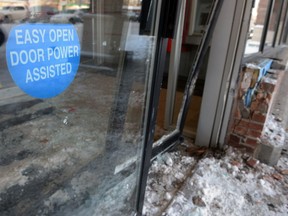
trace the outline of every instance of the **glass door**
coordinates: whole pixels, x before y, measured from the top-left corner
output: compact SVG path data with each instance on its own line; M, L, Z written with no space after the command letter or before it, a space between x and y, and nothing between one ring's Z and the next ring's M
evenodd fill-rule
M136 192L138 187L140 163L144 146L145 108L147 104L146 98L150 88L150 78L155 49L155 34L154 28L156 8L153 1L145 16L144 27L140 25L141 1L137 0L57 1L42 0L16 1L0 2L0 20L1 38L5 40L0 49L0 215L14 216L39 215L129 215L136 210Z
M203 34L205 31L209 16L213 2L213 0L197 0L199 1L185 0L187 1L181 1L180 11L181 10L177 25L177 31L175 37L170 39L167 50L167 57L160 97L160 103L158 111L157 122L155 137L155 142L164 135L169 133L177 128L178 115L181 109L185 89L187 81L201 42ZM201 66L199 74L192 97L187 116L185 120L184 134L190 138L195 139L199 119L206 74L209 51L209 49L204 58L204 62Z

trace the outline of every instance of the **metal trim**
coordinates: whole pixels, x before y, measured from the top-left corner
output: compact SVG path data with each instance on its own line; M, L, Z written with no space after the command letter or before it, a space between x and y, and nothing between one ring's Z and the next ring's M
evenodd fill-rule
M167 91L166 100L165 111L164 124L164 128L167 129L171 126L172 122L173 114L174 110L175 96L177 85L177 80L179 72L180 60L181 54L183 29L185 17L186 4L186 0L182 0L181 3L178 14L179 14L179 22L176 23L176 35L172 42L172 48L170 57L169 68Z
M269 2L268 9L266 13L265 19L264 26L261 38L259 50L261 52L263 52L265 48L265 44L268 30L269 26L269 24L271 16L271 12L273 9L274 4L275 0L270 0Z
M145 115L146 121L144 127L144 146L142 154L141 168L139 181L137 191L137 199L136 210L138 215L142 215L141 214L143 208L145 193L146 186L151 159L152 153L152 147L154 140L154 133L158 107L159 102L160 90L162 82L165 65L166 52L168 39L166 38L173 34L173 30L170 25L173 21L169 15L171 15L167 8L171 10L177 10L177 8L170 7L176 4L174 3L180 1L176 0L164 1L159 0L157 7L157 16L155 20L156 24L156 28L155 32L157 32L156 47L153 69L150 86L151 87L149 95L147 101L148 106ZM174 13L175 17L176 18L178 14Z
M277 38L279 32L279 28L281 19L281 17L283 13L284 0L280 0L282 1L281 4L280 8L282 8L282 9L278 15L277 21L277 25L273 40L272 45L272 47L275 47Z

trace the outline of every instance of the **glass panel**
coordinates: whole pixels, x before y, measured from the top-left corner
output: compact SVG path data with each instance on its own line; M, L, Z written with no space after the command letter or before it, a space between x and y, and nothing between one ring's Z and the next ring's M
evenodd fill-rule
M185 121L184 134L189 137L194 138L196 137L197 128L199 119L202 99L204 88L205 81L208 62L209 56L209 51L205 54L205 59L201 67L198 78L196 82L188 112L187 117ZM197 50L195 46L190 46L186 44L187 50L181 52L180 72L183 72L179 74L177 82L177 88L174 106L173 120L172 123L174 127L177 123L178 117L181 107L186 83L188 78L188 74L192 65L191 59L194 59L195 53ZM182 70L185 69L187 70Z
M179 112L181 108L185 88L189 73L193 63L194 58L195 58L202 35L202 31L205 30L212 4L212 0L202 0L194 1L188 0L186 3L186 9L183 24L182 33L178 34L178 38L174 39L170 39L168 45L165 71L160 94L160 98L157 118L157 122L154 139L157 140L162 136L176 129L176 126ZM184 134L195 139L200 112L202 97L205 81L209 51L208 51L205 57L205 61L202 66L200 72L193 94L186 121L184 130ZM173 99L169 105L167 102L167 98L171 98L169 94L169 88L173 87L168 84L169 76L175 77L173 81L176 87L174 93ZM170 115L168 122L164 112L168 109L167 105L172 107ZM180 47L178 52L173 48L178 41L180 39ZM179 64L175 66L176 60L180 55ZM178 67L178 75L172 74L177 72L174 68ZM165 119L167 124L169 125L165 125Z
M255 0L253 10L252 8L250 24L248 34L248 38L246 43L245 54L245 55L258 52L259 51L262 35L265 22L266 14L268 8L269 2L269 0Z
M283 33L283 43L287 44L288 42L288 16L286 19L286 23L284 25L285 27Z
M279 26L277 33L276 40L276 45L282 44L281 43L281 38L283 34L283 29L285 21L285 17L287 10L287 1L284 1L281 15L280 19Z
M281 11L282 1L283 0L275 0L271 16L269 22L268 29L266 37L265 46L272 46L275 35L276 30L277 28L279 16Z
M20 1L0 2L1 28L7 40L0 48L0 200L0 215L10 216L19 215L23 216L38 215L130 215L135 209L136 194L143 143L143 131L146 90L151 88L147 87L154 50L154 37L146 27L144 36L139 34L140 30L139 16L141 8L141 0L100 0L96 1L82 0L51 1L47 0L30 0L28 4L22 3L26 10L14 12L6 7L22 6ZM150 24L154 23L154 11L150 10Z

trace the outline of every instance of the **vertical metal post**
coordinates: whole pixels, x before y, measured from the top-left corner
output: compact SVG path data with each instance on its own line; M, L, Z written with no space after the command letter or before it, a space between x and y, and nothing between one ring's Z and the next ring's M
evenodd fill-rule
M91 10L93 18L92 16L92 59L95 59L95 55L96 57L95 52L95 16L94 18L95 14L95 1L93 0L91 0L91 4L92 10Z
M179 72L180 61L181 53L182 43L183 27L185 18L186 0L182 0L184 1L181 1L181 6L179 7L180 11L178 14L179 14L179 19L175 26L176 31L176 35L172 42L172 48L170 58L168 77L167 94L166 98L165 113L164 124L164 128L168 129L169 127L172 123L174 108L175 98L177 85L177 81Z
M152 152L152 147L154 140L154 132L159 101L160 91L165 65L165 61L167 50L167 42L169 38L174 36L174 30L176 18L178 16L177 12L178 4L179 0L159 0L156 10L157 12L157 18L155 19L156 25L156 29L155 31L157 35L156 40L156 50L151 81L150 92L147 101L148 107L145 115L146 121L144 127L145 127L144 142L144 147L142 156L141 169L137 194L137 205L136 207L138 215L141 215L142 210L144 202L145 192ZM151 4L158 2L156 1L151 1Z
M284 0L281 0L281 5L279 9L280 9L280 11L278 15L277 21L277 25L275 34L274 35L272 46L275 47L278 34L282 32L279 32L279 28L281 20L282 15L284 12L283 8L284 6Z
M279 45L284 42L284 35L285 33L287 37L288 30L287 27L286 27L288 23L287 16L288 3L286 2L285 8L282 8L282 9L285 14L283 20L281 32L279 38L279 42L278 46Z
M265 43L268 29L269 27L269 23L272 12L273 7L274 3L275 0L270 0L269 4L268 5L268 9L266 13L265 21L263 30L260 44L260 48L259 48L261 52L263 52L265 47Z

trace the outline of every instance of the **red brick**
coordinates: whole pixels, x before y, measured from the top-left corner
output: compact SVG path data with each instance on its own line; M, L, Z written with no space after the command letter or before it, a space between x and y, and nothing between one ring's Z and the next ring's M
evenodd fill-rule
M267 93L266 100L269 100L269 103L271 101L273 94L271 93Z
M244 127L248 127L249 126L249 122L251 121L244 119L240 119L242 120L235 121L235 125Z
M247 135L255 138L259 138L261 135L262 131L253 130L249 129Z
M260 87L261 85L261 89L269 93L273 93L275 88L275 85L271 83L263 82L261 82Z
M253 168L254 168L258 165L259 161L253 158L250 158L246 161L247 165L248 165Z
M241 118L234 118L234 122L238 122L241 121Z
M247 134L247 132L248 128L239 126L236 126L233 131L235 133L242 136L246 134Z
M268 110L269 107L267 103L265 102L267 101L262 101L264 102L260 102L257 107L256 110L257 111L263 114L266 114Z
M241 118L241 114L239 109L237 108L234 114L234 117L237 118Z
M228 145L234 147L234 148L238 148L240 146L239 143L229 140Z
M228 142L228 146L229 145L233 147L238 148L242 146L238 143L240 142L236 142L231 140Z
M233 141L239 143L240 143L240 139L241 141L240 137L237 136L233 134L231 134L230 137L230 139L228 140Z
M258 112L254 112L252 118L253 121L260 123L265 123L266 119L266 115L262 114Z
M250 146L256 147L258 144L258 140L253 138L246 138L245 144L246 144Z
M269 175L265 174L267 175L265 175L261 178L263 179L273 184L274 184L274 178L273 178Z
M275 173L271 175L273 176L272 177L275 179L280 181L283 180L283 176L281 174Z
M264 124L262 123L257 123L252 121L251 123L250 121L248 128L249 126L249 129L260 131L262 131L264 127Z
M239 149L243 148L243 144L241 144L240 140L239 142L233 141L235 140L231 140L227 143L229 143L229 145L235 148L239 148Z
M230 164L237 167L241 167L242 166L241 162L235 160L231 160L233 161L230 161Z
M259 91L256 96L256 99L259 100L266 98L266 94L262 91Z
M236 135L232 134L230 136L229 142L228 142L230 146L232 146L238 148L240 146L241 142L242 139Z
M256 100L252 102L250 106L250 110L253 111L257 110L258 104L259 104L258 100Z

